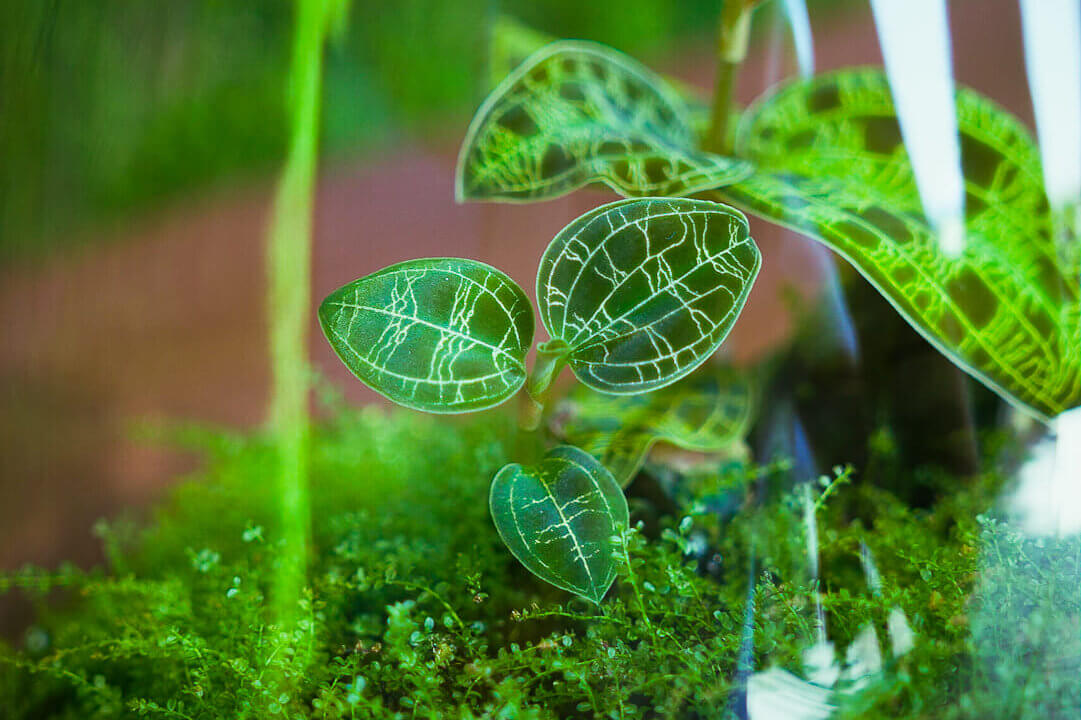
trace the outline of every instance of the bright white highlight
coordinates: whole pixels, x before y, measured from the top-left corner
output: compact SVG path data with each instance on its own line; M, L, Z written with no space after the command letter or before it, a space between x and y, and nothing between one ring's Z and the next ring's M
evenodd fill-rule
M938 233L940 245L947 254L957 257L964 249L964 186L961 168L949 31L945 0L871 0L877 30L905 145L911 160L925 214Z
M1043 165L1043 174L1049 202L1056 211L1078 202L1081 197L1081 4L1076 0L1020 0L1028 82L1032 98Z
M1081 408L1075 408L1059 416L1055 422L1056 436L1056 451L1053 487L1055 495L1054 501L1057 512L1058 533L1063 534L1081 532Z
M805 0L784 0L784 9L791 28L797 61L801 77L808 78L814 75L815 69L813 37Z
M746 700L748 720L827 720L836 712L835 693L850 694L864 687L881 673L883 665L877 634L873 625L869 623L863 626L846 651L843 665L837 661L833 644L823 636L803 653L803 668L806 680L780 668L774 667L754 674L748 679ZM888 630L895 658L914 648L914 636L902 611L895 607L888 618ZM804 519L808 537L809 558L812 574L818 580L817 531L814 527L814 511L809 483L803 485ZM881 594L881 580L868 547L861 542L861 562L870 588L877 597Z
M1034 448L1030 460L1021 468L1018 486L1010 502L1010 510L1014 512L1021 527L1030 535L1070 535L1081 531L1081 408L1076 408L1059 416L1055 422L1056 438L1044 440Z
M831 688L818 686L807 682L780 668L772 668L754 675L749 679L747 689L747 713L750 720L827 720L837 710L837 706L829 701L833 693Z

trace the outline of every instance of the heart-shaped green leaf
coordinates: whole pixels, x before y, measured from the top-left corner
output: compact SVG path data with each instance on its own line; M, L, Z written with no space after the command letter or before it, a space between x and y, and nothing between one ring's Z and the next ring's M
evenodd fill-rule
M563 346L564 357L581 382L605 393L632 394L658 389L686 375L716 351L737 319L760 267L760 252L748 233L746 217L727 206L700 200L651 198L610 203L580 217L561 231L543 254L537 279L537 295L542 319L553 341L548 346Z
M611 474L589 454L573 446L560 446L548 452L536 468L512 464L502 467L493 480L490 496L490 509L496 528L507 547L526 568L547 582L599 604L617 575L618 564L613 554L612 538L630 525L626 500Z
M745 116L738 135L739 154L756 163L756 174L718 193L721 198L819 239L849 260L933 344L965 370L1014 403L1046 419L1081 403L1081 321L1077 268L1059 258L1041 178L1037 148L1019 122L987 100L968 90L958 92L957 110L966 194L966 249L959 259L942 252L923 212L885 76L877 70L841 71L787 86L756 105Z
M532 201L557 197L592 182L603 182L624 196L685 195L722 186L749 175L750 166L743 161L698 151L684 101L665 81L633 59L603 46L585 42L558 41L533 54L494 90L475 115L462 147L457 168L456 191L459 201L480 199L487 200Z
M699 370L683 380L653 392L631 396L599 393L579 385L562 405L559 415L564 417L561 432L566 441L581 447L595 456L624 488L633 479L654 444L664 442L684 449L707 453L725 450L745 436L751 419L753 396L750 384L745 376L728 367L713 367Z
M505 401L523 385L526 376L524 359L533 337L533 309L522 289L503 273L478 261L450 258L427 258L396 264L343 286L329 295L319 308L319 319L329 343L348 368L366 384L403 406L435 413L454 413L486 409Z

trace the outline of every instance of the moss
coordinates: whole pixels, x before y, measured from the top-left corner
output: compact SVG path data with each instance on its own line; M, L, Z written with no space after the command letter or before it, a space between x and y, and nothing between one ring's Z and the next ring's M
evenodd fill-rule
M682 477L673 494L680 512L659 514L631 490L632 517L660 518L629 533L625 547L630 567L598 608L533 579L503 548L487 514L488 481L513 450L517 459L540 448L522 448L500 411L457 422L367 410L339 413L315 432L313 444L313 553L299 634L283 643L266 598L280 553L274 501L266 487L274 453L262 438L207 435L208 469L181 484L143 530L117 523L101 530L110 560L106 570L26 571L0 578L0 589L18 588L39 598L40 614L19 648L0 651L0 703L6 718L90 718L152 716L190 719L252 717L716 717L728 706L739 664L750 556L757 557L755 664L799 670L801 653L814 639L813 587L807 574L799 503L791 492L754 506L750 489L782 484L784 468L729 464L719 470ZM1077 637L1077 597L1065 579L1076 575L1077 541L1036 545L984 516L1002 480L992 473L966 485L950 477L937 478L946 498L929 510L913 510L845 470L822 498L819 520L824 601L831 638L843 650L866 621L883 630L890 608L902 607L918 637L915 648L844 705L850 717L968 717L1009 701L1012 717L1054 717L1059 703L1076 701L1077 687L1053 687L1059 676L1030 661L1061 628L1063 602ZM882 580L881 595L870 592L859 565L860 541L871 546ZM999 612L1018 618L1042 613L1043 623L1002 626Z

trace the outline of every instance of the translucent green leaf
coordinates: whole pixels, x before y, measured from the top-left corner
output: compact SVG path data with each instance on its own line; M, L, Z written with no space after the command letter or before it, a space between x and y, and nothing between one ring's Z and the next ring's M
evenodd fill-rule
M560 196L592 182L603 182L624 196L683 195L719 187L745 177L751 170L745 162L696 150L696 137L690 125L687 108L678 94L662 79L631 58L598 44L560 40L533 54L494 90L476 114L461 148L455 187L458 200L536 201Z
M488 67L491 80L490 88L494 88L518 66L536 52L557 38L535 30L508 15L500 15L491 26L489 37Z
M650 450L656 442L656 438L650 433L630 432L626 433L613 432L609 433L600 433L583 438L586 444L581 445L583 449L601 462L609 471L620 487L627 487L638 473L648 456Z
M753 403L752 388L746 377L731 368L712 367L697 371L685 379L656 391L637 395L613 395L595 392L579 385L562 405L559 415L564 417L561 433L566 441L579 446L596 457L624 487L633 479L654 444L663 442L688 450L708 453L726 450L745 436L750 422Z
M503 467L493 480L490 497L490 509L496 528L507 547L526 568L545 581L599 604L616 577L618 566L613 554L612 539L630 524L626 500L611 474L589 454L575 447L561 446L550 451L535 468L513 464Z
M342 361L361 381L401 405L430 412L451 413L481 410L503 402L522 386L526 377L524 359L533 337L533 309L523 290L502 272L477 261L451 258L427 258L396 264L337 289L323 301L318 314L325 336Z
M658 389L688 374L717 350L739 315L760 267L760 254L742 214L726 206L702 200L651 198L610 203L578 218L556 236L542 257L537 279L537 294L542 320L552 340L548 346L563 344L566 360L580 381L604 393L633 394Z
M721 198L817 238L847 258L928 340L960 366L1012 402L1046 419L1081 403L1081 340L1077 281L1058 256L1041 179L1036 147L1018 120L971 91L959 91L957 107L966 190L966 250L958 259L943 254L924 216L884 74L874 70L842 71L788 86L754 106L743 119L738 138L739 153L759 166L755 175L719 192Z

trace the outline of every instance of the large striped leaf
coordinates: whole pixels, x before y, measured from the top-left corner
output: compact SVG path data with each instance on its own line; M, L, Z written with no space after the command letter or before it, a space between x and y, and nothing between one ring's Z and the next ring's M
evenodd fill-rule
M542 319L552 340L546 347L561 348L563 355L580 381L604 393L633 394L658 389L686 375L716 351L738 317L760 267L760 255L742 214L723 205L702 200L653 198L615 202L579 217L556 236L542 257L537 279L537 294Z
M526 376L524 359L533 337L533 309L522 289L503 273L478 261L449 258L428 258L396 264L343 286L329 295L319 308L319 318L325 335L338 356L360 380L397 403L419 410L437 413L453 413L485 409L505 401L523 385Z
M496 528L507 547L526 568L547 582L599 604L617 575L618 565L613 553L613 539L630 524L626 500L611 474L590 455L575 447L561 446L550 451L536 467L524 467L518 464L507 465L498 472L491 485L490 508Z
M561 433L566 442L579 446L597 458L613 475L620 485L627 486L641 466L651 448L660 441L683 449L708 453L726 450L745 436L750 422L753 402L751 387L745 376L728 367L702 368L681 381L653 392L635 395L613 395L596 392L579 385L561 405Z
M1007 113L971 91L959 91L957 107L966 190L966 249L959 259L943 254L924 215L884 74L876 70L842 71L787 86L754 106L743 119L738 138L738 153L757 164L756 174L719 192L719 198L818 238L849 260L928 340L960 366L1011 401L1047 420L1081 403L1081 316L1076 264L1068 272L1056 249L1035 146L1023 127Z
M560 196L592 182L603 182L625 196L684 195L723 186L748 175L751 167L745 162L696 150L696 141L683 100L665 81L634 60L602 45L562 40L545 47L528 58L496 88L476 113L460 151L455 188L459 200L536 201Z

